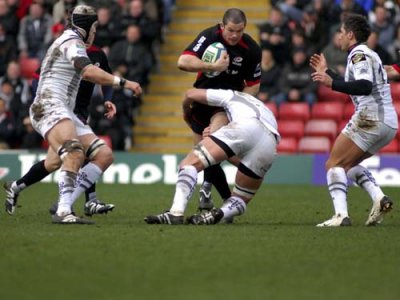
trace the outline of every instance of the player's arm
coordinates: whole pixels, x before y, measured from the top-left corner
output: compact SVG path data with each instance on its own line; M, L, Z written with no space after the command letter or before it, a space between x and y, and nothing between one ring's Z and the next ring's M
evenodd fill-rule
M75 68L81 71L81 75L84 80L90 81L97 84L111 86L115 88L124 88L132 90L136 96L140 95L142 92L142 90L139 83L132 81L127 80L123 78L118 77L104 71L100 68L90 63L90 61L88 58L89 64L85 60L78 57L74 62Z
M223 72L228 68L229 64L229 56L225 50L221 56L216 62L212 63L205 62L196 56L191 54L182 54L178 59L177 65L179 69L188 72Z
M392 65L385 65L384 67L385 69L389 80L399 80L400 78L400 65L398 64L394 64Z

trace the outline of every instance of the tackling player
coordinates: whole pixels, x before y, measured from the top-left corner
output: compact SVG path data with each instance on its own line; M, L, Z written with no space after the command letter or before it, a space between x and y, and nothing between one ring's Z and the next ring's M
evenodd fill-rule
M184 51L178 59L178 68L184 71L199 73L193 87L200 88L227 89L245 92L254 96L259 92L261 72L260 66L261 60L261 50L257 42L244 32L247 22L244 12L236 8L231 8L225 12L221 23L206 29L201 32ZM184 119L193 132L194 145L202 139L202 134L207 127L212 133L228 122L225 112L219 107L212 107L196 102L188 109L184 109ZM211 209L213 205L211 197L211 184L214 184L223 200L230 198L231 193L221 166L218 164L204 170L204 182L200 190L200 198L199 209ZM202 62L201 58L206 48L214 42L221 42L227 50L215 63ZM205 72L220 72L220 74L212 78L205 76Z
M150 224L165 224L178 225L184 223L184 213L193 191L197 182L197 176L199 172L211 166L234 157L239 160L234 187L232 193L220 208L215 208L192 216L187 219L188 223L198 225L211 225L244 214L247 205L255 195L263 181L264 176L270 168L276 155L276 148L280 138L277 128L277 123L273 114L261 101L250 95L245 93L229 90L203 89L191 89L186 94L184 102L187 105L194 102L215 107L221 107L228 112L229 123L216 131L199 142L180 164L173 203L169 211L161 214L147 216L144 221Z

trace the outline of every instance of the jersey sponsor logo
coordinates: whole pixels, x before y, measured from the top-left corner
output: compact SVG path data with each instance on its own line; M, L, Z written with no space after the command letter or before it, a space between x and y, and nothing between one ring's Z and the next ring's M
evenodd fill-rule
M356 64L363 61L366 61L366 57L364 53L355 53L351 58L353 64Z
M87 54L86 50L82 50L80 48L77 52L78 56L87 56Z
M261 76L261 71L254 73L254 75L252 76L257 77Z
M237 70L232 70L231 73L233 75L235 75L239 73L239 71Z
M206 37L202 36L197 43L193 48L193 51L196 52L198 51L206 39Z
M233 65L241 66L242 64L243 58L238 56L234 58L232 62Z

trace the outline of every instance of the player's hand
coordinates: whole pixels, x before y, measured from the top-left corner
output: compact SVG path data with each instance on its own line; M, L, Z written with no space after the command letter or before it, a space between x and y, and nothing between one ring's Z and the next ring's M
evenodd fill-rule
M328 87L332 87L332 81L333 81L331 77L324 71L322 72L315 72L311 74L311 77L314 82L319 82L324 85Z
M104 104L105 109L105 113L104 115L107 119L111 119L116 115L117 111L115 104L110 101L105 101Z
M213 67L214 71L221 72L226 71L224 70L228 69L230 61L229 59L229 55L228 55L227 51L223 51L220 58L213 64Z
M139 83L132 81L127 80L124 87L125 88L130 90L133 91L134 95L136 96L140 96L142 93L142 89Z
M323 53L319 54L313 54L310 59L310 66L317 72L324 72L328 69L326 60Z
M205 128L202 133L202 137L204 138L208 137L211 133L211 127L209 126Z

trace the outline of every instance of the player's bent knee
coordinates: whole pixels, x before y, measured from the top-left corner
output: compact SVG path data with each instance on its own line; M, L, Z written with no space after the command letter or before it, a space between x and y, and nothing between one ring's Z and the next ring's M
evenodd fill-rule
M62 160L64 160L67 155L69 156L73 156L75 158L81 158L83 159L84 148L82 144L79 140L75 139L71 139L73 140L68 140L63 143L59 148L57 152L61 159Z
M198 144L194 147L193 151L194 155L196 155L203 165L205 169L206 168L212 165L216 164L216 162L215 160L203 144Z
M241 186L240 186L237 184L235 184L232 193L242 198L246 202L248 202L253 198L257 191L257 189L252 189Z
M94 139L89 146L86 152L86 157L90 159L88 160L93 160L100 150L101 148L102 150L105 148L106 144L102 139L98 138L96 139Z

